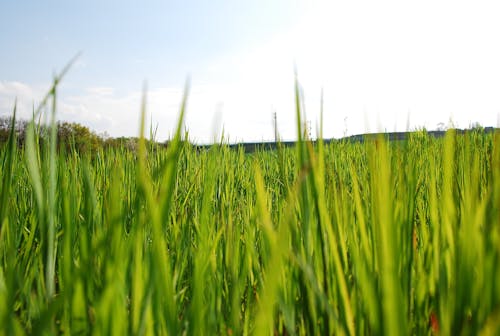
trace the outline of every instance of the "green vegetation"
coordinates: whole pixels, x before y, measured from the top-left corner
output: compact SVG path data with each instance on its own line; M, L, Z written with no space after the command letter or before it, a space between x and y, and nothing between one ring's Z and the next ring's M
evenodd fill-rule
M294 146L247 154L242 150L217 145L207 150L196 150L181 138L183 104L176 135L165 150L140 138L137 149L98 146L91 154L71 146L57 149L57 128L53 117L46 140L40 145L40 131L32 122L27 127L25 145L18 148L14 126L1 152L0 237L0 334L80 334L113 335L164 334L292 335L367 334L399 335L408 334L499 334L500 326L500 134L475 131L460 135L450 130L443 139L435 139L420 131L403 142L391 143L381 139L359 143L310 143L302 136L300 102L297 97L298 143ZM56 82L45 104L56 98Z
M57 122L56 127L56 142L58 150L64 149L67 153L73 150L80 154L92 154L97 152L101 149L116 148L124 147L131 150L136 150L139 139L134 137L125 137L113 138L103 135L99 135L92 131L87 127L77 123L63 122ZM14 126L14 130L16 138L16 142L19 147L24 147L26 143L26 135L30 124L24 120L16 120ZM9 140L10 134L12 129L11 118L4 117L0 117L0 148L6 145ZM45 142L50 140L50 127L41 123L36 126L37 130L38 145L43 147ZM154 141L146 140L150 147ZM166 146L167 144L154 143L158 146Z

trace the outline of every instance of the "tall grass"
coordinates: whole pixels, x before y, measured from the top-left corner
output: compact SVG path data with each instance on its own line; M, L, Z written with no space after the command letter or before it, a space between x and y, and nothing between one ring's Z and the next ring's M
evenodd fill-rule
M1 153L0 236L0 334L167 334L290 335L367 334L499 334L500 322L500 135L473 131L461 136L449 131L444 139L435 139L422 132L413 133L406 142L390 143L381 138L363 143L312 144L301 131L301 100L297 89L298 142L294 149L279 146L276 151L258 151L250 155L218 144L207 150L196 150L184 141L181 133L186 97L182 105L176 133L167 150L147 146L142 140L136 153L123 148L100 150L91 156L73 151L56 151L54 131L49 142L39 146L36 125L31 123L24 148L17 149L14 130ZM52 101L55 114L57 80L45 103ZM143 136L146 99L142 106L141 140Z

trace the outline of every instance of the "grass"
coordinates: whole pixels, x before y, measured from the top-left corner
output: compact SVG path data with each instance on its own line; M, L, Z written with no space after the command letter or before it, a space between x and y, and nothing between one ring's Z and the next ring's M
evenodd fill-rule
M14 131L1 152L0 237L0 334L117 334L225 334L229 335L428 334L499 334L500 322L500 134L472 131L460 136L449 130L444 139L435 139L422 132L414 133L407 141L390 143L381 139L359 143L312 144L301 132L301 100L297 91L298 142L295 148L280 147L275 151L259 151L249 154L220 145L199 152L183 140L181 130L187 93L183 103L175 137L167 149L148 147L141 140L137 152L121 149L100 150L90 156L71 151L56 151L54 130L48 142L39 147L37 127L31 123L25 148L16 148ZM54 119L58 78L43 104L51 104ZM145 100L142 109L142 131L146 106Z

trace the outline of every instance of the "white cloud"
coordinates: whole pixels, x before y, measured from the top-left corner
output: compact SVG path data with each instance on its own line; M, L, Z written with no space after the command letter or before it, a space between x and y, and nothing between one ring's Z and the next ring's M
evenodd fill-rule
M32 88L29 86L20 82L15 81L9 82L2 82L4 81L0 82L0 94L5 95L14 95L27 96L32 94L33 92Z
M76 122L89 127L98 133L106 132L112 136L137 136L139 132L139 124L143 92L141 90L119 93L112 88L104 87L93 87L84 89L77 93L68 94L63 86L58 90L57 113L57 120ZM173 135L179 114L184 89L176 88L151 88L146 93L146 136L149 136L150 127L157 130L157 140L164 141ZM190 132L193 139L199 142L210 142L214 137L211 123L217 104L217 89L208 86L193 85L190 90L186 120L187 128ZM18 97L18 118L31 119L33 109L43 97L49 85L37 87L31 86L25 83L13 82L0 82L0 115L11 115L15 97Z
M90 88L87 88L86 91L89 95L104 96L112 96L114 93L115 92L114 88L110 87L94 87Z
M41 85L30 85L16 81L0 81L0 116L12 116L15 103L17 107L17 114L19 118L28 119L32 116L34 106L36 106L36 100L40 100L43 99L43 90Z

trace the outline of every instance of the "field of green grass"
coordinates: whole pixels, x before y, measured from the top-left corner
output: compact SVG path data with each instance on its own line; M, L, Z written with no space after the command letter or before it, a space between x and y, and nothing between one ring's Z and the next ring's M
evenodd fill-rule
M137 150L109 149L86 155L73 151L57 151L55 132L39 147L37 126L31 123L24 148L15 146L14 133L0 153L0 334L188 335L386 335L471 334L492 335L500 333L500 133L483 134L479 129L459 136L450 130L444 139L435 139L420 131L403 142L369 141L362 143L313 144L302 137L300 101L297 105L298 141L296 147L251 153L222 146L199 151L186 143L181 132L183 106L176 135L166 150L141 141ZM55 86L47 99L48 108L57 91Z

